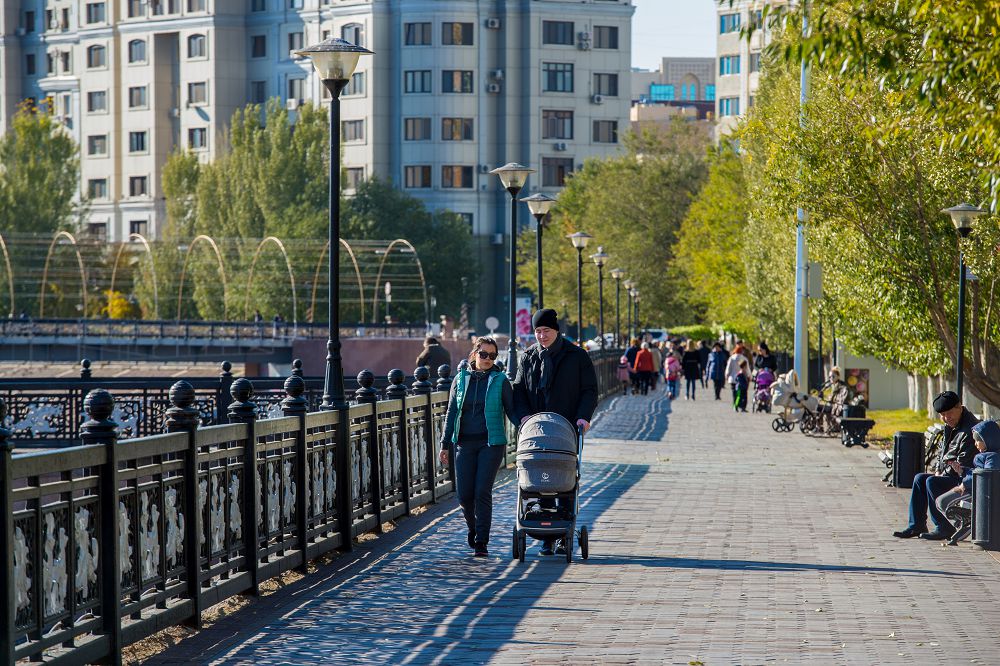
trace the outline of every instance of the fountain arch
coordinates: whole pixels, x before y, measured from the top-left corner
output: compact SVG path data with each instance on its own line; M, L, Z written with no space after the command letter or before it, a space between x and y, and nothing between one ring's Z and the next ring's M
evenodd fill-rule
M48 272L53 251L61 239L66 239L74 247L81 278L81 285L80 289L83 303L83 313L86 317L87 309L87 279L83 261L76 238L70 233L66 231L59 231L54 236L52 241L49 246L43 270L43 275L39 295L39 318L44 318L45 293L45 289L48 279Z
M15 311L15 302L12 271L9 253L6 243L2 234L0 234L0 250L3 254L5 268L8 280L9 302L9 316L13 318Z
M284 259L289 278L293 302L293 323L297 323L297 300L294 274L290 260L285 247L281 240L273 236L266 236L258 245L254 254L249 273L245 291L245 296L244 319L249 320L249 312L250 292L257 262L261 252L265 245L272 242L280 251Z
M358 286L361 310L360 319L363 322L365 318L364 314L365 298L363 283L359 266L355 253L349 243L343 239L339 239L339 243L345 248L352 262L356 274ZM310 323L313 323L315 316L315 310L317 287L320 271L323 265L323 258L330 248L329 239L325 244L318 260L314 274L314 278L312 288L310 311Z
M154 318L159 319L158 291L156 270L154 257L149 242L142 234L134 233L130 233L126 242L121 244L118 249L113 266L109 290L114 293L117 271L122 253L128 242L137 239L142 243L150 260L150 266L153 282L154 310Z
M192 251L199 241L203 241L208 243L212 249L218 261L219 269L223 284L223 317L226 318L226 303L228 292L228 287L224 263L221 253L217 244L214 239L206 235L198 235L193 239L186 251L179 285L177 301L177 313L176 318L180 321L181 313L181 307L183 291L188 265Z
M381 280L385 263L393 249L397 244L402 245L410 249L414 256L416 262L421 284L423 295L423 301L425 312L425 321L429 320L429 309L427 295L427 287L425 278L419 256L415 247L407 239L397 238L390 243L381 259L376 277L372 308L373 316L373 323L376 323L374 318L378 310L379 285L381 284Z

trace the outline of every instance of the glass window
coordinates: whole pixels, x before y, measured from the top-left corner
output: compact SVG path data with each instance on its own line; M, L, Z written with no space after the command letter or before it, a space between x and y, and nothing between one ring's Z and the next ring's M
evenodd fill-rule
M148 180L146 176L135 176L129 178L129 196L145 196L148 192L147 188Z
M353 44L360 46L364 46L364 28L362 24L358 23L351 23L342 27L341 32L341 38Z
M454 214L459 216L468 227L470 233L474 232L473 231L474 223L474 213L466 213L458 212Z
M143 108L148 106L147 90L146 86L129 87L129 108Z
M88 195L92 198L106 198L108 190L107 185L107 179L92 179L88 180Z
M599 49L608 49L617 50L619 47L619 29L615 26L594 26L594 48Z
M25 11L24 15L24 19L23 26L26 33L31 33L35 31L36 25L36 15L35 11Z
M205 11L206 9L206 0L188 0L188 12Z
M288 35L288 51L301 50L303 47L303 32L290 32Z
M749 62L749 72L760 72L760 62L761 56L760 52L754 52L750 53Z
M473 45L473 23L444 22L442 25L442 45Z
M542 88L543 92L573 92L574 88L573 77L573 63L562 63L542 62Z
M191 104L207 104L207 82L193 82L188 84L188 102Z
M404 91L407 93L428 93L432 92L431 85L431 70L411 70L404 72Z
M574 22L570 21L542 21L542 44L574 45Z
M64 75L68 75L72 73L71 58L71 53L69 50L61 52L60 56L62 67L62 72Z
M404 170L404 182L406 188L431 188L431 177L432 174L430 165L420 165L418 166L406 166Z
M650 101L673 101L676 99L675 94L675 87L671 84L654 84L650 84Z
M351 80L345 88L342 94L344 96L359 96L364 95L366 91L365 86L365 72L357 72L352 75ZM324 85L324 90L326 90Z
M564 185L566 178L573 170L574 163L572 158L542 158L542 185L548 187L560 187Z
M106 222L90 222L87 226L87 234L93 239L99 241L107 241L107 228L108 226Z
M724 34L739 31L740 27L740 17L739 13L732 13L720 15L720 34Z
M442 134L441 139L444 141L469 141L473 140L473 118L442 118Z
M99 2L97 3L87 3L86 8L86 23L89 24L105 22L105 2Z
M88 112L98 112L107 111L107 91L95 91L87 93L87 108Z
M139 235L146 237L148 234L148 220L130 220L129 225L129 233Z
M105 67L106 65L106 48L103 46L99 46L95 45L87 48L87 67L91 69Z
M719 116L735 116L740 114L739 105L739 97L724 97L719 99Z
M469 70L442 70L442 92L447 93L473 93L473 72Z
M207 149L207 129L203 127L200 128L190 128L188 131L188 147L193 150Z
M304 100L305 79L301 78L288 78L287 99Z
M107 135L92 135L87 137L87 147L89 156L100 156L107 155Z
M573 139L573 120L574 116L573 111L561 110L542 110L542 139Z
M303 0L288 0L288 9L303 9Z
M345 188L347 189L356 190L364 179L364 167L347 167L345 170Z
M266 0L252 0L251 5L251 12L261 12L266 10Z
M146 0L128 0L127 9L127 14L129 18L132 18L145 16L146 12Z
M188 37L188 58L201 58L206 57L206 37L202 34L196 34Z
M598 143L618 143L618 122L611 120L595 120L593 123L593 142Z
M594 92L599 95L614 97L618 96L618 74L600 73L594 74Z
M719 63L719 75L732 75L740 73L740 55L730 55L728 56L720 56Z
M705 99L708 101L715 101L715 84L710 84L705 86Z
M341 126L342 140L346 142L361 142L365 140L364 125L364 119L352 120L342 121Z
M442 167L442 178L441 187L448 189L468 189L473 187L473 168L470 166L446 165Z
M267 94L266 96L267 85L267 81L251 81L250 86L250 102L254 104L262 104L266 102Z
M431 139L431 118L404 118L404 140L411 141L425 141Z
M419 22L417 23L406 23L404 30L405 36L404 45L432 45L432 23L428 22Z
M36 74L36 58L35 54L30 53L25 55L25 69L26 75L32 76Z
M251 38L251 58L261 58L266 57L266 35L253 35Z
M139 39L129 41L128 46L128 59L129 63L145 62L147 58L146 53L146 41Z
M129 133L129 152L134 153L147 152L147 133L144 131L133 131Z

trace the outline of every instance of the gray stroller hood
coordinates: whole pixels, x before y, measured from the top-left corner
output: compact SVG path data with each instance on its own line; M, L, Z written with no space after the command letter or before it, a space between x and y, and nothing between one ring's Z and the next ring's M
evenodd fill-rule
M561 493L573 491L577 480L577 430L563 417L557 413L544 412L532 416L521 426L518 437L516 462L519 487L528 492Z

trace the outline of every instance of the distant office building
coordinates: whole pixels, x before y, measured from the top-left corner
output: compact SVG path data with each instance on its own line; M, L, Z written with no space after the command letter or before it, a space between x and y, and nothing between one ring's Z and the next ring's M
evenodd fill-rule
M632 97L633 105L653 106L658 105L677 107L676 111L658 112L652 115L667 116L679 114L688 115L694 114L701 119L710 119L715 109L715 60L711 58L663 58L658 71L632 70Z

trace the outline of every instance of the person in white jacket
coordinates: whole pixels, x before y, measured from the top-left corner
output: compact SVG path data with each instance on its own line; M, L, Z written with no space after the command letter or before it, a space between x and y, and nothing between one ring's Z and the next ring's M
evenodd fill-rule
M728 359L726 369L726 380L732 391L734 404L737 399L737 379L742 371L749 379L749 360L741 353L734 351ZM741 361L747 362L741 371L740 365Z

